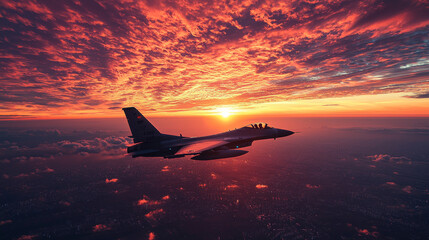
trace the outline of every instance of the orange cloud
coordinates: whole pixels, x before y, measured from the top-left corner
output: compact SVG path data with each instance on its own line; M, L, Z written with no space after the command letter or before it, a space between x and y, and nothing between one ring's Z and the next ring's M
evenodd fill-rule
M162 172L166 172L170 171L170 170L169 166L164 166L161 170Z
M170 199L170 196L168 195L162 197L161 200L151 200L148 196L144 195L143 194L143 198L138 200L137 203L137 205L143 205L152 206L159 205Z
M171 198L169 197L171 196L167 195L163 197L162 196L162 200L167 200Z
M268 188L268 185L258 184L256 186L257 189L263 189Z
M161 214L165 213L163 209L161 208L162 209L158 209L148 212L150 213L145 214L145 217L149 219L156 220L158 216L159 217Z
M115 183L119 180L116 178L114 178L110 179L106 178L105 181L105 183Z
M225 189L225 190L230 189L235 189L239 187L239 186L235 184L230 184L232 185L227 185Z
M271 0L256 2L249 1L229 2L218 0L208 3L189 1L158 1L151 4L139 1L107 1L100 3L51 2L34 0L25 2L2 2L2 35L4 39L1 52L2 90L0 115L2 119L110 116L119 116L121 106L140 106L142 111L167 115L179 111L188 114L204 113L222 104L245 110L266 103L380 94L402 93L406 96L417 96L413 101L400 97L398 101L406 106L402 114L427 114L426 100L428 84L426 80L429 74L425 40L429 31L428 2L417 0L385 1L381 4L374 4L372 0L356 1L277 1ZM372 113L368 107L363 113ZM381 102L377 109L384 109ZM396 108L387 113L395 113Z
M137 205L144 205L149 203L149 200L144 198L139 200L138 199Z

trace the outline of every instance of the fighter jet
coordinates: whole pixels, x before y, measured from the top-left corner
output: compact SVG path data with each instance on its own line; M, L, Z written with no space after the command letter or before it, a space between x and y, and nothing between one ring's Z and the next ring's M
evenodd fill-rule
M189 156L194 160L208 160L235 157L248 153L248 151L237 149L241 148L251 146L253 141L258 140L285 137L295 133L291 131L275 128L269 126L265 123L256 123L247 125L241 128L213 135L198 137L187 137L164 134L160 133L135 107L123 108L132 134L129 138L132 138L135 144L127 148L127 152L133 157L152 157L179 158Z

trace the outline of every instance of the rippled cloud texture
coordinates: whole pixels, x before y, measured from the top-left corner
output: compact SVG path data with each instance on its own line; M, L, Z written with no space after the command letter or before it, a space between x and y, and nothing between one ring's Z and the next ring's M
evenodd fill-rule
M6 1L0 1L1 61L0 110L4 118L25 117L43 112L84 114L111 113L126 105L144 106L141 110L162 112L209 109L214 106L233 104L243 107L265 102L275 102L296 99L309 99L400 92L415 93L409 98L424 98L428 95L429 57L429 4L428 0L342 1L337 0L323 1L138 1L129 0L115 1Z

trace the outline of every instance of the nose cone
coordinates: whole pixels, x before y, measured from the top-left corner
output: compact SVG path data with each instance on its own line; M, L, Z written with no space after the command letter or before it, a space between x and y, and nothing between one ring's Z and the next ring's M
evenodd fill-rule
M283 137L288 136L294 134L294 132L292 131L280 129L278 129L277 134L278 137Z

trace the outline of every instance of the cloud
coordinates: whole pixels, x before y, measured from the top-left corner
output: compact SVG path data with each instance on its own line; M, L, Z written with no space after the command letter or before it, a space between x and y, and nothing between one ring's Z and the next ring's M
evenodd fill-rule
M312 189L316 189L320 187L320 185L318 185L306 184L306 188Z
M233 190L239 188L239 186L235 184L229 184L231 185L227 185L225 188L225 190Z
M51 173L55 172L55 170L47 167L48 168L42 169L37 168L33 171L28 173L21 173L13 177L16 178L24 178L32 176L37 176L41 174L42 173ZM5 174L4 173L3 178L8 179L9 177L9 175Z
M119 180L116 178L114 178L110 179L106 178L105 181L105 183L115 183Z
M58 142L58 145L62 148L76 151L76 152L99 153L103 151L115 150L120 149L125 149L129 142L127 138L123 137L108 137L104 138L97 138L89 140L69 141L67 140Z
M137 205L141 206L142 205L146 205L150 206L157 205L161 204L162 202L155 200L151 200L146 196L144 194L143 198L138 200Z
M154 206L163 204L168 200L170 199L170 196L168 195L163 196L160 200L151 200L148 196L144 195L143 194L143 198L138 200L137 203L137 205L142 206L142 205L147 206Z
M391 186L395 186L398 185L394 182L386 182L386 184Z
M50 173L55 172L55 170L51 168L48 168L48 167L42 170L37 168L36 167L35 173Z
M419 93L411 96L407 96L405 97L412 98L429 98L429 92L425 92L427 93Z
M161 170L161 172L166 172L170 171L170 170L169 166L164 166Z
M268 185L261 184L257 184L256 187L258 189L263 189L268 188Z
M403 188L402 187L402 191L403 191L409 194L412 193L413 189L411 186L407 186Z
M21 173L17 175L16 174L15 178L23 178L31 176L29 175L34 175L34 173L27 174L25 173Z
M12 223L12 220L8 219L9 220L4 220L0 221L0 226L3 225L10 223Z
M410 158L404 156L396 157L386 154L374 154L376 155L367 156L371 161L376 162L393 162L399 164L408 163L406 164L411 164L411 159L408 159Z
M169 200L171 198L169 197L171 196L167 195L163 197L162 196L162 200Z
M18 240L30 240L34 239L38 237L38 235L23 235L19 237Z
M133 142L131 139L116 135L125 135L125 133L97 131L86 131L49 129L45 130L41 129L37 130L24 130L11 128L9 129L0 129L0 149L7 149L7 151L0 151L0 163L14 164L19 163L23 164L29 162L49 162L59 156L65 156L86 157L90 155L102 155L106 157L123 156L126 152L126 147ZM39 169L39 171L51 172L55 169Z
M427 14L428 8L423 1L417 1L395 0L382 0L375 2L375 7L371 9L363 14L361 14L352 27L352 28L360 26L361 27L363 26L374 25L390 20L390 19L395 20L400 19L404 21L404 25L412 24L414 22L427 21L428 18L426 14Z
M95 232L99 232L104 231L112 229L111 228L103 224L98 224L94 226L93 227L92 231Z
M427 86L427 50L426 41L429 31L428 2L416 0L312 1L262 1L226 2L218 0L208 2L172 1L143 2L139 1L86 1L78 4L72 1L44 1L30 0L25 2L2 2L0 68L2 75L0 118L10 119L47 116L81 116L99 114L117 115L120 106L146 103L142 110L164 112L207 109L216 105L233 103L244 107L263 102L287 101L293 99L312 99L398 92L414 92Z
M165 213L165 211L161 208L162 209L157 209L149 212L146 214L145 215L146 218L152 220L157 220L160 216L161 215Z
M152 232L150 232L149 235L148 240L154 240L155 238L155 234Z
M66 201L61 201L58 203L65 206L69 206L72 204L70 202Z
M367 229L362 229L356 228L357 232L358 232L359 236L373 236L371 237L377 238L379 235L379 233L375 231L371 231Z
M335 106L340 106L340 104L324 104L326 105L321 105L324 106L328 107Z

